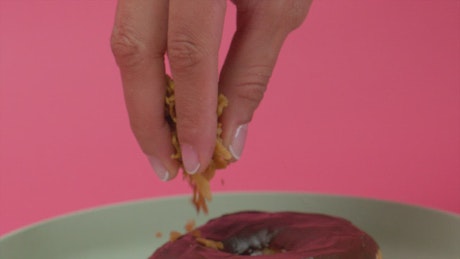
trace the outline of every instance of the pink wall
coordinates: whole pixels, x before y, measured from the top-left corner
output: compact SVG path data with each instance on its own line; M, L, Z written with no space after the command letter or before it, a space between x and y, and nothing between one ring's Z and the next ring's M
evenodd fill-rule
M250 127L248 143L242 160L218 174L214 190L227 191L284 190L341 194L379 198L421 205L460 213L460 4L459 0L403 1L367 1L317 0L313 5L307 22L289 38L281 55L266 97ZM187 185L180 179L167 183L160 182L150 169L130 132L124 107L119 76L109 48L109 39L115 4L111 1L28 1L0 0L0 234L51 217L85 208L134 199L189 193ZM234 10L231 6L224 38L223 56L234 27ZM220 178L226 181L221 187Z

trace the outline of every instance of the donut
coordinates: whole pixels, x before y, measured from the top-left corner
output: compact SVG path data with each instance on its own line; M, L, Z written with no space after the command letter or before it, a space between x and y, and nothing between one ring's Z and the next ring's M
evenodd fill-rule
M225 215L209 221L204 225L165 244L156 250L148 259L199 259L203 258L218 259L222 258L229 259L247 258L272 259L382 259L378 244L372 237L345 219L324 214L293 212L276 212L244 211Z

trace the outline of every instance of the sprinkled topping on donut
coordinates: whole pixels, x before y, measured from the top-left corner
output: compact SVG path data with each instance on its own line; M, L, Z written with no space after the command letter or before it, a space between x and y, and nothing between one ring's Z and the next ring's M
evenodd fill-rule
M379 248L372 237L352 224L351 222L341 218L320 214L292 212L268 212L246 211L226 215L212 220L195 230L199 235L189 233L181 236L173 242L168 242L157 250L149 259L167 259L171 258L184 259L209 258L221 259L233 259L244 258L248 256L256 256L261 259L270 258L275 254L277 259L297 259L301 258L318 259L382 259Z

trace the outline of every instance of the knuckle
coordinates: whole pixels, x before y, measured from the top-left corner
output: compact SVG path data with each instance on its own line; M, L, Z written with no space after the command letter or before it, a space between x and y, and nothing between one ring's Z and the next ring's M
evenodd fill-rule
M309 5L307 0L289 0L285 1L280 1L275 4L271 5L268 11L267 11L269 15L266 16L266 19L274 19L274 17L279 17L278 22L278 26L284 30L291 31L295 29L301 25L305 17L308 10Z
M196 42L192 40L187 37L173 37L168 43L168 54L170 61L171 65L174 69L183 70L188 69L197 65L203 60L205 55L204 51L200 48Z
M274 1L238 2L239 12L247 16L255 16L248 20L256 23L256 21L262 25L258 26L265 26L270 25L269 29L276 30L280 30L285 33L293 30L300 26L306 16L309 6L309 0L290 0L278 1Z
M286 19L287 25L290 30L293 30L299 27L303 22L308 12L310 3L306 0L292 0L290 4L287 6L287 10L285 12Z
M237 97L242 100L247 101L250 106L254 108L258 106L258 105L261 101L263 99L266 88L265 85L260 82L250 82L240 85L240 91L237 91Z
M242 78L240 82L236 86L236 97L246 102L252 109L256 108L263 98L267 88L267 85L271 76L271 68L267 67L256 67L257 71L249 72L244 76Z
M135 32L123 26L119 26L114 28L111 36L110 43L113 54L118 65L121 67L131 68L136 67L143 63L147 55L147 49L144 42L137 36Z

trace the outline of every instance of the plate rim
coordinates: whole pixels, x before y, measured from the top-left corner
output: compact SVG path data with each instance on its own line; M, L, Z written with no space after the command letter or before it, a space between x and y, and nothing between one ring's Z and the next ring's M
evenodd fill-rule
M407 208L416 209L428 213L433 213L438 214L455 219L460 221L460 215L454 212L413 204L397 201L370 197L349 195L311 192L287 191L227 191L219 191L213 193L213 197L248 196L288 195L303 196L328 198L337 199L350 199L396 206L401 206ZM96 212L96 211L107 210L119 207L131 205L138 205L144 203L164 202L170 200L174 200L191 199L191 194L176 194L172 195L160 196L145 198L135 199L109 203L104 205L89 207L65 213L32 223L6 233L0 236L0 245L9 239L36 228L58 221L64 220L68 218L75 217Z

